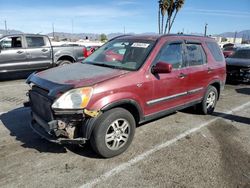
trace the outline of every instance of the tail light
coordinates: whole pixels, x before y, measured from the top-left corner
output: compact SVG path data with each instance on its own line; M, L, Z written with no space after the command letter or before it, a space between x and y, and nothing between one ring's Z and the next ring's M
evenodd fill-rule
M85 58L89 57L88 56L87 48L85 46L83 49L83 57Z

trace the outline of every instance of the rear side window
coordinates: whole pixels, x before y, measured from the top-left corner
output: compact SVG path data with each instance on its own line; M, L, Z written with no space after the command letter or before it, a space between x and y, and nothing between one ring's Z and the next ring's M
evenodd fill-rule
M26 37L28 47L40 47L45 46L44 38L42 37Z
M213 42L206 42L207 45L210 51L213 56L214 59L218 62L224 61L222 60L224 59L220 49L217 43Z
M183 62L182 53L182 44L180 43L174 43L172 44L168 44L164 46L158 55L156 61L158 62L160 61L165 62L171 64L172 64L173 68L177 69L182 67Z
M193 66L202 65L206 63L206 56L204 51L201 45L202 44L188 44L186 45L187 53L187 58L189 66Z

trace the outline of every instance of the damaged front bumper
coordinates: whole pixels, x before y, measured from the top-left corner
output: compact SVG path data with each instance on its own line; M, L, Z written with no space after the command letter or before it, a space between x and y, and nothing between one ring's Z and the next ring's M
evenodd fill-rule
M67 129L66 125L60 120L54 120L48 123L42 119L36 114L33 112L31 112L32 120L30 124L30 125L34 132L35 132L43 138L51 142L61 144L83 144L86 142L87 138L77 137L75 137L76 131L76 127L73 127L73 126Z
M94 120L101 112L99 111L90 111L85 109L83 113L81 114L77 114L77 118L76 119L76 114L70 114L66 113L67 115L54 116L57 118L49 122L44 121L41 117L34 112L32 110L31 112L32 122L31 120L30 126L33 130L35 132L43 138L51 142L61 144L76 144L80 145L86 143L90 136L90 127L91 127ZM61 114L63 114L62 111Z

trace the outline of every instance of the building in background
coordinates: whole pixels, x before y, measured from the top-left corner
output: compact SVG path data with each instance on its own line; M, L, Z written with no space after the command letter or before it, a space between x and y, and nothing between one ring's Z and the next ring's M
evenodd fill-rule
M235 45L240 44L242 44L243 39L241 38L227 37L214 36L211 38L213 38L217 41L221 48L222 46L223 48L223 45L231 43L232 44L237 44Z

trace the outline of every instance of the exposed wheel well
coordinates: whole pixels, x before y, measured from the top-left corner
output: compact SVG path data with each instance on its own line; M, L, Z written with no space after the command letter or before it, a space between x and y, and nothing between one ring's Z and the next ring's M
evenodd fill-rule
M65 60L67 60L73 63L74 62L75 62L74 58L70 56L64 56L60 57L57 61L57 62Z
M215 82L211 84L210 85L215 87L218 93L218 99L219 101L220 93L220 87L221 87L219 82Z
M137 123L137 125L140 120L140 114L138 110L134 105L130 104L121 104L123 105L118 106L127 110L131 113L134 118L136 123Z

